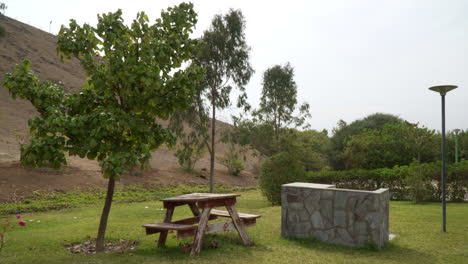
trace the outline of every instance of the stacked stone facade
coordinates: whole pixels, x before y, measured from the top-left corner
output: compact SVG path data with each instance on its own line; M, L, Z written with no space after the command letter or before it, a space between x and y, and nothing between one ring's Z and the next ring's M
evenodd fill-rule
M338 189L333 185L305 183L291 183L282 185L282 236L288 238L315 238L324 242L356 247L361 247L371 244L381 248L389 239L389 189L379 189L375 191L366 191L342 189Z

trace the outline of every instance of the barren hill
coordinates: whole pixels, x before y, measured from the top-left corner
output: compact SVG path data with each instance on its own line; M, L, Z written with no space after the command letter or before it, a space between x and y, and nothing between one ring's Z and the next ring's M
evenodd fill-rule
M97 162L73 157L68 157L68 166L58 171L45 168L37 169L26 168L19 164L20 144L27 140L28 130L27 121L38 113L29 102L19 99L13 100L6 89L0 86L0 201L15 200L36 190L55 191L64 191L77 188L81 189L96 186L102 186L106 183L102 178ZM62 63L57 55L56 48L56 36L10 18L4 16L0 21L6 32L6 36L0 38L0 83L2 83L4 73L12 71L14 66L26 58L30 60L32 69L42 80L63 81L66 92L78 92L85 79L85 73L76 59ZM163 148L153 153L151 163L151 169L138 176L126 175L121 179L120 184L161 184L165 185L184 184L207 184L209 172L204 168L209 168L209 157L203 157L196 168L200 172L196 175L185 173L180 170L173 150ZM250 156L247 160L247 170L239 176L231 176L227 174L227 169L220 164L215 164L215 183L243 186L251 186L256 185L256 178L249 170L259 162ZM221 156L226 151L227 146L218 143L217 156ZM217 121L218 128L228 128L229 124Z

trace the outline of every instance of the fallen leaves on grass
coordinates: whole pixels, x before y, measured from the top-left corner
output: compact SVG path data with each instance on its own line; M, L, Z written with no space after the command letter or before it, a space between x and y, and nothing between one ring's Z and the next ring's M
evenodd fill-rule
M139 242L138 240L128 240L120 239L116 241L109 242L105 244L105 249L104 253L123 253L126 251L135 249ZM66 249L75 254L81 253L82 254L95 254L96 252L95 239L91 240L88 240L84 242L78 243L74 243L65 245Z

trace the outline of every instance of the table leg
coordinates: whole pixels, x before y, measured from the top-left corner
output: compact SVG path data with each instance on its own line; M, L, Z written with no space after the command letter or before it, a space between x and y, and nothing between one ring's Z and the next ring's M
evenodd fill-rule
M232 219L234 225L236 229L244 244L249 246L253 244L252 243L249 238L245 230L244 224L243 223L239 217L238 213L237 212L233 206L226 206L227 209Z
M161 231L159 237L157 246L160 247L160 248L165 246L166 238L167 240L168 231ZM164 222L167 223L171 222L174 210L174 207L169 207L166 209L166 213L165 217Z
M191 251L191 255L197 254L199 253L201 248L204 235L208 220L209 220L209 216L212 208L204 208L201 216L200 219L197 231L195 237L193 245Z
M200 216L200 212L198 208L195 203L190 203L188 204L194 216Z

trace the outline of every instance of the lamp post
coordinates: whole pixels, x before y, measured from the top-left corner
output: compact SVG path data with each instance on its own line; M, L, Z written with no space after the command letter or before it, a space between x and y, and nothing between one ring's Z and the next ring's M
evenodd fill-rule
M453 130L455 134L455 163L459 162L458 161L458 134L460 130L461 129L455 129Z
M441 146L442 152L442 219L442 226L443 232L446 232L446 152L445 148L446 144L445 139L445 97L446 93L458 87L454 85L441 85L439 86L435 86L428 88L431 90L440 93L441 97L442 107L442 132L441 130L442 138L442 142Z

